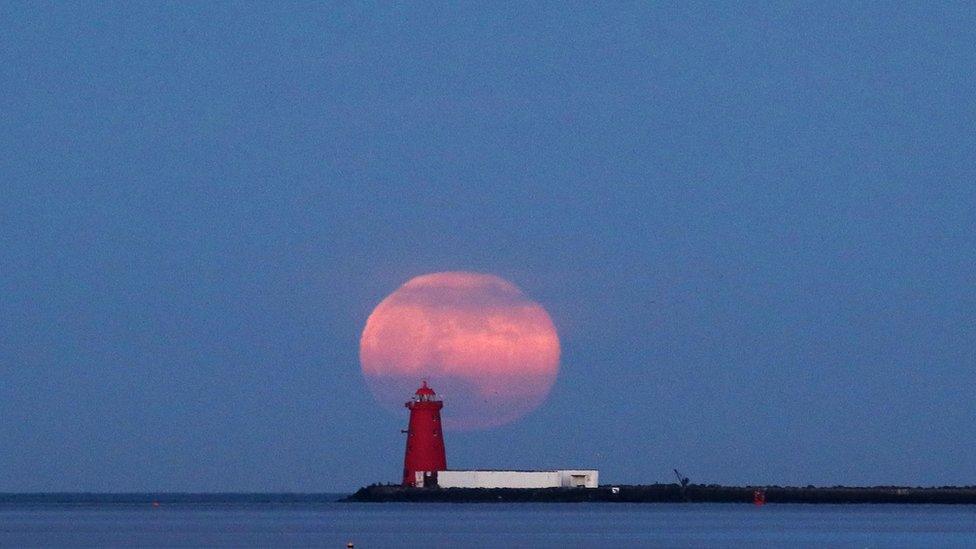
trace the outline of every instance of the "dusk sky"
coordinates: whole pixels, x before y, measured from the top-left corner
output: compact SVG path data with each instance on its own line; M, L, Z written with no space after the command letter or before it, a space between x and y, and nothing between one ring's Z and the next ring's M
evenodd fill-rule
M606 4L428 3L389 4L4 2L0 15L0 491L347 491L374 482L400 480L407 410L395 415L375 401L359 366L359 340L369 314L384 298L414 276L441 271L487 272L512 282L549 313L561 341L560 370L547 400L525 417L497 429L445 434L450 468L598 468L603 483L671 482L674 466L697 483L976 485L976 10L971 3Z

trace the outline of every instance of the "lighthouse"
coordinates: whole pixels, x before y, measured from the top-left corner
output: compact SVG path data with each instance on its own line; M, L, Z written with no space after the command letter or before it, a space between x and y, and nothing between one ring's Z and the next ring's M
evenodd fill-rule
M443 406L442 402L424 380L412 399L404 405L410 410L410 414L404 462L403 479L403 486L420 486L436 484L436 477L429 478L446 469L446 456L441 424L440 411Z

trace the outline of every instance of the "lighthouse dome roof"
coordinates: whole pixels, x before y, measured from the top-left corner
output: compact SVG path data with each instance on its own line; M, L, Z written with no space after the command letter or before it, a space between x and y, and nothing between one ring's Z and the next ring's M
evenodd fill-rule
M416 391L416 395L420 396L424 395L431 396L435 395L435 392L428 385L426 380L422 380L422 386Z

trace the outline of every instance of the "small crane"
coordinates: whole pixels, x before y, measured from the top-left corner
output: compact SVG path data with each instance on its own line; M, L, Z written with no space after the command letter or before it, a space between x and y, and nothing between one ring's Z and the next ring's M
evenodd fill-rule
M687 487L690 482L689 478L682 475L677 469L673 469L675 475L680 485L680 489L681 499L684 501L690 501L687 495Z
M687 486L690 482L689 478L682 475L677 469L673 469L674 473L676 476L679 483L683 488Z

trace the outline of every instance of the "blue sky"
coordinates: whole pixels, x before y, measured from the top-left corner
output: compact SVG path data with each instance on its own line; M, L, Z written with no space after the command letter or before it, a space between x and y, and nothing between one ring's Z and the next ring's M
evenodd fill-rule
M97 490L342 490L399 477L405 421L374 404L358 369L357 342L367 314L385 296L414 275L443 270L487 271L511 280L550 311L563 343L562 369L549 400L528 418L494 431L448 434L448 462L458 468L596 467L608 483L668 481L672 466L700 482L791 484L974 484L976 313L976 9L964 3L618 4L512 4L82 3L31 2L0 5L0 491Z

